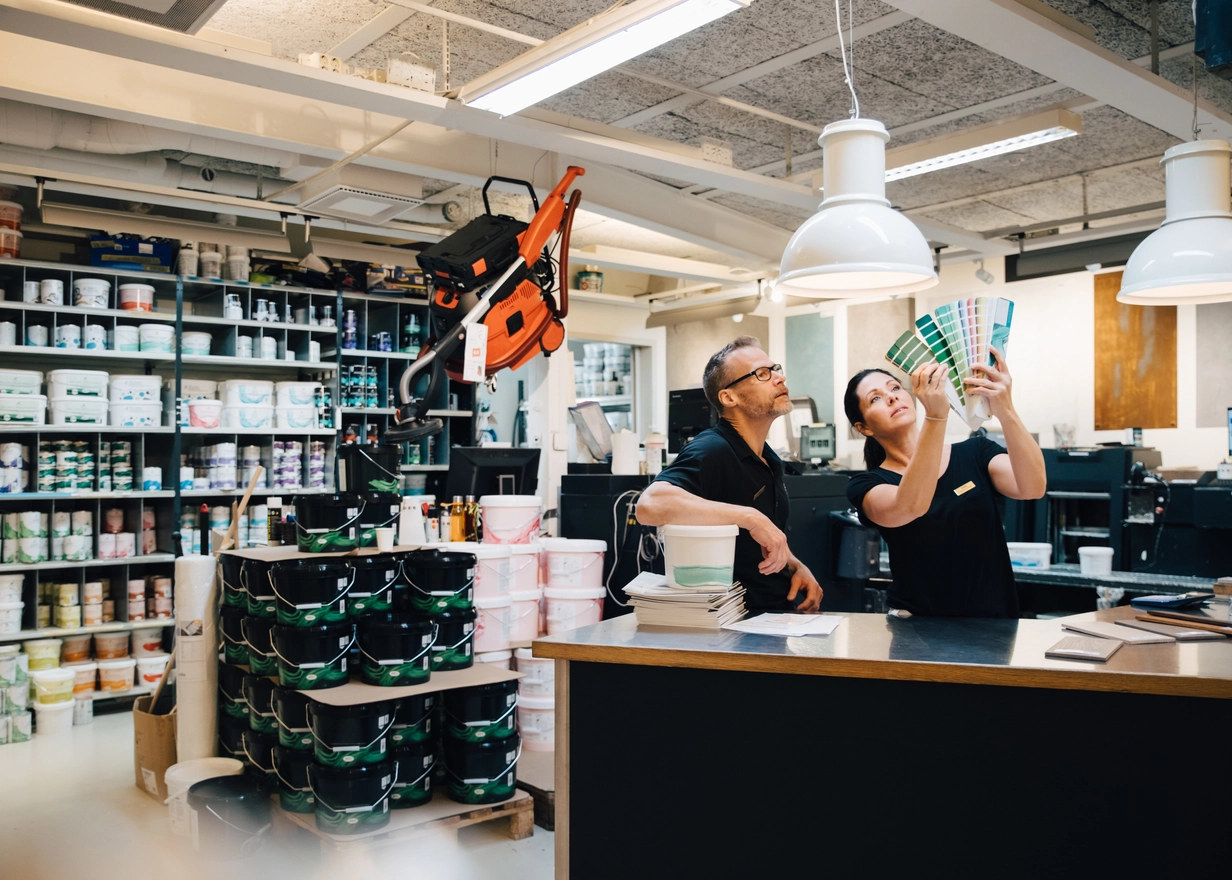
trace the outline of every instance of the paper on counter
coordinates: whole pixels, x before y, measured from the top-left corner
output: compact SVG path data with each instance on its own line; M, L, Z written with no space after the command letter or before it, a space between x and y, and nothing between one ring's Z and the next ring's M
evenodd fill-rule
M745 620L723 626L722 629L748 633L789 637L811 635L829 635L834 632L842 621L842 616L821 614L816 615L781 613L764 613Z

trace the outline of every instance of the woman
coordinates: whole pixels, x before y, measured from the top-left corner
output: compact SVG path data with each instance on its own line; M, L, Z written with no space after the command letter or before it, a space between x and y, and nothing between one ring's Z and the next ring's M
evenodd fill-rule
M876 525L888 545L894 582L888 593L888 606L915 614L976 617L1018 617L1020 607L995 496L1026 500L1042 497L1047 483L1042 453L1012 406L1010 374L1000 353L993 349L995 365L976 365L974 376L965 380L967 394L986 397L992 415L1000 421L1008 450L982 436L951 445L944 438L949 406L945 391L947 370L937 363L923 366L910 376L915 397L926 412L920 427L912 397L892 375L882 369L863 370L850 380L843 400L847 418L866 439L864 455L868 470L851 478L847 495L863 521Z

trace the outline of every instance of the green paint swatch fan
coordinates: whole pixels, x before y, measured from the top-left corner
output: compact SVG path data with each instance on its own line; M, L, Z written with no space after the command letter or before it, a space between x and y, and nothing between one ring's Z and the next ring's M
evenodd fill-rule
M947 368L949 381L946 392L951 406L974 431L990 416L987 399L982 396L968 394L962 381L974 374L971 366L981 363L992 364L990 348L994 347L1004 355L1012 321L1014 305L1012 301L998 297L971 297L941 306L915 320L918 333L905 330L886 354L886 359L909 375L922 365L938 362Z

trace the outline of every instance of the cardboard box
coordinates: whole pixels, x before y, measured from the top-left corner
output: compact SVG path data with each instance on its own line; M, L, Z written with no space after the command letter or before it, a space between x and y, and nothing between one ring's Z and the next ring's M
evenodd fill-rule
M168 795L164 776L167 769L177 762L176 741L176 714L154 715L149 713L154 695L147 695L136 699L133 708L134 734L134 762L136 786L162 804Z

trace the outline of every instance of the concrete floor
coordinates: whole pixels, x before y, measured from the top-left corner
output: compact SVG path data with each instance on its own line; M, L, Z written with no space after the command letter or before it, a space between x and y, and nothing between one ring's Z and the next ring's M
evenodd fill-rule
M507 820L479 824L456 831L439 831L362 855L323 857L310 834L286 835L271 840L261 852L243 861L211 862L194 852L189 839L172 835L167 810L135 786L133 766L133 731L130 713L98 716L91 725L74 727L70 735L34 737L29 743L0 746L0 877L28 880L101 880L141 878L187 880L317 880L358 880L420 877L443 880L549 880L553 874L553 834L536 826L532 838L514 842L506 836Z

